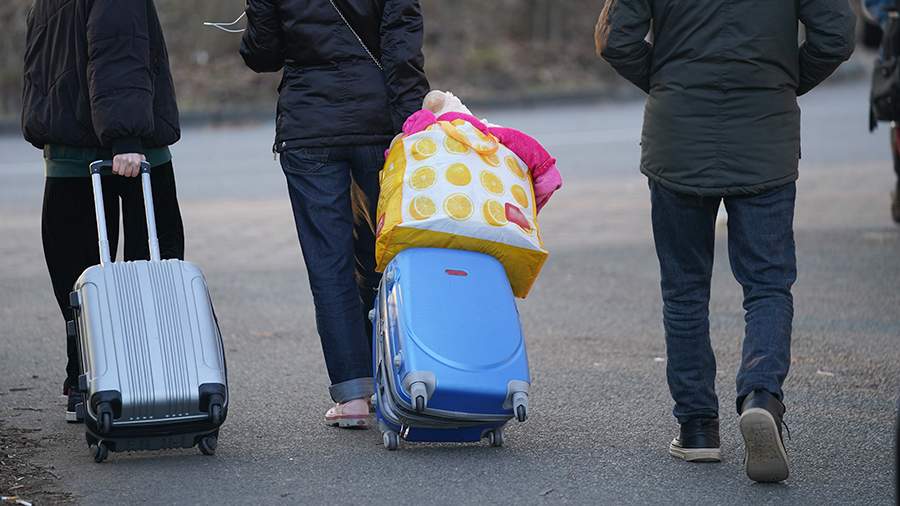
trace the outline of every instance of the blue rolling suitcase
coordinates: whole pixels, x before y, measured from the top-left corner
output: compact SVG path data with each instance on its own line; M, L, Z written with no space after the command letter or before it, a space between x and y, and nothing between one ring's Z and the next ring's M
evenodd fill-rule
M493 447L503 445L503 426L515 417L522 423L527 417L530 377L526 351L514 297L503 266L491 256L472 252L444 249L410 249L399 254L386 269L371 316L374 323L374 363L376 390L376 415L386 448L396 450L400 438L414 442L476 442L487 438Z

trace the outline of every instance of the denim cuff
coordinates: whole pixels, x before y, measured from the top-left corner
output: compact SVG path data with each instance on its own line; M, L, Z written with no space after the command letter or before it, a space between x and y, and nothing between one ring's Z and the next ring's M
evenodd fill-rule
M371 377L365 377L363 378L358 378L346 381L330 386L329 391L334 402L341 403L347 402L356 399L367 399L374 394L374 379Z

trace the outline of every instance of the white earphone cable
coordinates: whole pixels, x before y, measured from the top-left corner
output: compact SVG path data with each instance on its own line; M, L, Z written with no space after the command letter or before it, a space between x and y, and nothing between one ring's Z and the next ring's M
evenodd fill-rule
M238 29L226 28L235 25L239 22L246 16L246 12L243 12L240 16L231 23L217 22L203 22L204 26L210 26L229 33L241 33L245 31L245 29Z

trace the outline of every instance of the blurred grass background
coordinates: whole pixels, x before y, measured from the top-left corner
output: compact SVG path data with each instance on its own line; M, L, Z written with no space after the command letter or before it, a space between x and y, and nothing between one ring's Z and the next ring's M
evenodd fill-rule
M598 0L421 0L426 22L425 48L428 74L433 87L450 90L470 101L502 101L538 96L602 91L613 82L611 70L594 55L593 28L603 2ZM257 75L245 67L237 53L240 35L225 33L202 25L203 21L230 22L242 12L246 0L155 0L165 30L180 106L184 113L212 116L233 113L267 113L273 110L278 79L276 75ZM13 120L19 116L21 103L21 79L26 13L33 0L0 0L0 26L6 27L0 51L0 119Z

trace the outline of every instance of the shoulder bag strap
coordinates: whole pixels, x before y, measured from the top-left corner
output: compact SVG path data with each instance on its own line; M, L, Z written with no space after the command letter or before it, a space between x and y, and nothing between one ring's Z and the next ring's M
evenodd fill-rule
M339 9L334 0L328 0L334 9L338 14L344 23L352 33L360 45L379 69L379 70L384 71L383 66L369 49L368 47L349 22L340 9Z

